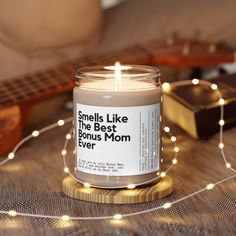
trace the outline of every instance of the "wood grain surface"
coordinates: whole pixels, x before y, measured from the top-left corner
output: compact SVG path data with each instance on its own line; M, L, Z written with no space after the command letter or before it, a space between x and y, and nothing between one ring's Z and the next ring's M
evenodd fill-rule
M129 204L142 203L151 201L163 198L169 195L173 190L173 185L171 177L167 176L159 181L159 182L153 185L132 189L118 189L114 190L108 189L99 189L90 187L86 187L82 184L73 179L72 177L68 176L63 181L62 185L62 189L63 193L72 198L78 199L80 200L99 203L122 204Z

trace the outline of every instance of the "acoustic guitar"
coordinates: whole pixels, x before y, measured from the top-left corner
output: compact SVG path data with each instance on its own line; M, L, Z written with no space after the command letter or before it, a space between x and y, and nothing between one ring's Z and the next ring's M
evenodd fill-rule
M9 80L0 82L0 155L5 155L12 150L12 149L21 138L22 134L22 128L28 124L30 111L34 103L55 95L67 92L72 90L74 86L74 75L76 70L80 67L96 65L110 65L117 61L123 64L163 65L178 67L202 67L215 66L221 63L234 62L234 56L233 52L228 46L221 43L212 43L181 39L175 40L171 39L164 41L153 41L149 43L132 47L124 50L112 52L102 55L97 55L88 57L65 63L53 68Z

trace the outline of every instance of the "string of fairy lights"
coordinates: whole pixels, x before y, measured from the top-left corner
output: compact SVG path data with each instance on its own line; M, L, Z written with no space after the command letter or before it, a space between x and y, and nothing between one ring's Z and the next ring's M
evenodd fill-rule
M98 185L94 185L90 183L81 181L72 174L74 173L71 173L69 168L68 168L66 160L67 152L68 141L72 138L73 134L73 129L71 129L69 133L66 134L66 141L65 141L63 150L61 152L63 158L64 168L64 172L69 174L73 179L81 183L86 187L102 188L113 189L127 188L128 189L134 189L138 186L140 186L154 182L158 179L161 178L165 177L168 172L172 169L172 166L177 164L177 158L179 150L179 148L177 145L176 137L172 135L171 131L170 133L170 128L166 126L164 129L165 133L169 136L171 141L173 142L174 146L173 151L174 149L174 157L172 160L172 162L166 170L160 173L159 170L156 174L156 177L144 182L140 182L135 184L131 183L127 185L123 185L112 187L107 187ZM75 150L74 149L73 154L75 154ZM75 168L75 172L77 170L76 166ZM163 159L161 159L161 162L163 162Z
M219 121L220 131L220 135L218 147L220 151L222 157L226 168L232 171L234 174L217 182L208 183L207 185L199 190L180 198L175 200L171 202L167 202L160 206L151 208L144 210L125 214L121 214L117 213L113 215L101 216L78 216L60 215L62 216L55 215L35 214L24 212L18 212L13 209L7 211L5 210L0 210L0 214L7 215L11 217L19 216L41 218L55 219L64 221L73 220L101 220L110 219L119 220L124 217L128 217L137 215L147 213L161 209L167 209L176 204L187 199L197 195L205 191L212 190L216 186L234 178L236 178L236 171L228 160L226 155L224 151L225 147L223 139L223 128L225 123L224 118L224 106L225 102L220 91L219 90L217 85L203 80L194 79L191 81L182 81L174 82L170 85L169 83L163 83L162 86L163 91L166 93L170 90L172 85L175 86L179 86L192 84L196 86L200 84L208 86L209 88L217 93L219 99L218 102L220 106L220 117ZM0 166L5 164L11 160L14 159L17 151L23 144L31 139L36 138L43 133L53 129L64 125L73 121L72 117L63 120L59 120L55 123L38 130L33 131L32 133L21 140L7 156L9 157L0 162ZM129 189L130 191L140 185L146 184L155 180L159 178L165 178L166 174L172 169L172 167L178 163L177 158L180 149L177 144L177 139L170 131L170 127L166 126L164 128L165 132L173 143L174 147L173 146L174 156L172 162L166 170L161 172L157 172L157 177L149 181L136 184L130 184L126 186L118 186L120 187ZM70 175L74 180L79 181L71 172L67 164L66 159L67 153L67 149L69 141L73 136L73 129L72 127L65 137L65 142L61 154L63 158L64 168L64 172ZM89 183L80 181L84 186L85 188L96 187L102 187L100 186L94 186Z

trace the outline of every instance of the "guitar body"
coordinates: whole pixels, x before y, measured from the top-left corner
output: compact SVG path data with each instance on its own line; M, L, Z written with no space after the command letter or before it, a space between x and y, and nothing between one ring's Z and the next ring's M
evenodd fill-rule
M15 105L15 106L6 107L4 108L0 108L0 154L3 155L7 155L14 147L21 138L22 137L22 133L21 110L19 106Z

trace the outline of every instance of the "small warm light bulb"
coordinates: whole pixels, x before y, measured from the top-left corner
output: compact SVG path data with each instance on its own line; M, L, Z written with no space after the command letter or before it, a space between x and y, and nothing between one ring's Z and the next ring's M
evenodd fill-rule
M175 142L176 141L176 137L174 136L172 136L171 139L172 142Z
M172 162L173 164L177 164L177 159L173 159Z
M83 184L85 188L89 188L91 185L87 182L86 182Z
M69 168L67 167L65 167L64 170L65 173L69 173Z
M13 159L15 156L16 155L12 152L8 154L8 159Z
M61 153L64 157L67 153L67 152L65 149L61 151Z
M175 152L179 152L179 147L175 147L174 150Z
M112 217L116 220L118 220L122 219L122 215L120 214L116 214Z
M67 133L69 134L66 134L66 138L67 140L71 139L72 135L71 137L71 134Z
M12 210L11 209L8 213L8 215L13 216L13 217L17 215L16 211Z
M192 80L192 83L195 85L199 84L199 79L196 79L196 78Z
M206 188L206 189L210 190L214 188L214 184L212 183L211 183L207 185Z
M67 215L64 215L60 218L64 221L67 221L71 218Z
M217 90L218 88L219 87L215 84L212 84L211 86L212 90Z
M137 186L134 184L128 184L127 187L129 189L133 189Z
M159 176L160 174L160 172L157 172L156 175Z
M164 92L168 92L170 89L170 84L166 82L162 84L162 89Z
M161 172L160 176L162 177L162 178L166 176L166 173L165 172Z
M39 131L36 130L32 132L32 136L35 137L39 136Z
M58 122L57 122L59 126L63 126L65 124L64 120L58 120Z
M225 102L223 98L220 98L219 100L219 104L222 105L224 105Z
M170 132L170 128L166 126L165 128L164 126L164 130L166 133Z
M169 202L168 202L164 204L163 207L165 209L166 209L170 208L172 204Z
M219 148L222 149L224 148L224 144L223 143L219 143Z
M231 168L231 164L230 163L226 163L226 167L229 168Z
M219 122L219 125L222 126L225 124L224 120L221 119Z

